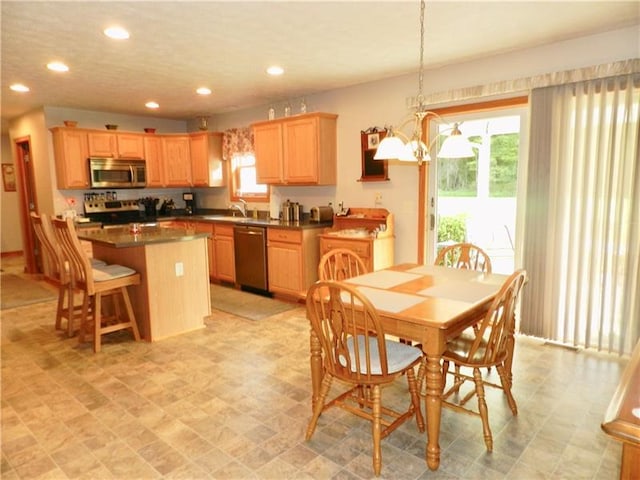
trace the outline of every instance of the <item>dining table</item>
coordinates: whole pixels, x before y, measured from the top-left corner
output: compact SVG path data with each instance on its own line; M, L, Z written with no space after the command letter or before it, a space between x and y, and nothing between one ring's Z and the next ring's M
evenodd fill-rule
M446 349L447 342L478 322L483 316L508 276L440 266L412 264L406 263L354 277L343 281L353 285L372 302L381 320L385 334L394 336L420 344L426 359L426 380L425 408L427 423L427 438L425 454L427 465L432 470L437 470L440 463L440 452L439 441L443 385L441 358ZM312 408L318 399L323 373L321 347L318 339L311 328L310 341L310 360L312 384ZM514 337L511 331L509 337L510 345L506 368L510 382Z

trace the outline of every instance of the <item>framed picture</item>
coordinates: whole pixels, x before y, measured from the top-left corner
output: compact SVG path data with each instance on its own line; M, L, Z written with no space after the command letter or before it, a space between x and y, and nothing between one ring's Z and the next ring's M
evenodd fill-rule
M2 166L3 185L6 192L16 192L16 185L15 168L13 164L3 163Z
M375 160L374 157L381 140L385 137L387 133L385 129L378 130L378 127L373 127L361 132L361 149L362 175L359 181L364 182L388 181L388 160Z
M380 134L377 132L373 133L371 133L367 134L367 137L368 149L377 149L378 146L380 141Z

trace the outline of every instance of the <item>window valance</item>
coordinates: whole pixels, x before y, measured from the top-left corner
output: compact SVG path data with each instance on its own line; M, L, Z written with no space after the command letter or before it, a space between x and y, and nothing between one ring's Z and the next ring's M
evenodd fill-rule
M236 154L240 154L244 155L254 152L254 138L252 128L245 127L247 128L234 128L227 130L223 133L222 147L223 159L229 161Z

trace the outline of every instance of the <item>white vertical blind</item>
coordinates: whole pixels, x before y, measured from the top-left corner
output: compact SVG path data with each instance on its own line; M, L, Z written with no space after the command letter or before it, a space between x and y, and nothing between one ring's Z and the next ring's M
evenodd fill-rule
M640 121L640 73L532 90L531 100L531 131L525 227L524 266L529 274L529 286L524 290L520 328L521 332L576 346L590 347L622 354L630 352L640 336L640 162L638 144Z

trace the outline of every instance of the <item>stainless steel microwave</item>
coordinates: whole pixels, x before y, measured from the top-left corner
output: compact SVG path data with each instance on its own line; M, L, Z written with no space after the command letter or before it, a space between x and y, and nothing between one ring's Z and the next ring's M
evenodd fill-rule
M146 186L146 161L137 159L128 159L96 158L89 158L89 166L90 182L91 188L99 189L100 188L142 188Z

